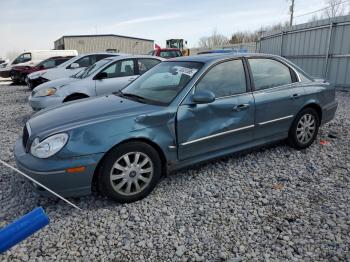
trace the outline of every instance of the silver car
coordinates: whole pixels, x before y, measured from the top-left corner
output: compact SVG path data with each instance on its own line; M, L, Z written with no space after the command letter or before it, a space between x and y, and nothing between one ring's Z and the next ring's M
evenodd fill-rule
M134 56L119 56L106 58L99 61L87 68L70 77L55 80L44 83L35 88L29 97L29 105L36 111L51 106L74 100L113 93L121 89L154 66L165 59L158 57L142 55L136 55Z

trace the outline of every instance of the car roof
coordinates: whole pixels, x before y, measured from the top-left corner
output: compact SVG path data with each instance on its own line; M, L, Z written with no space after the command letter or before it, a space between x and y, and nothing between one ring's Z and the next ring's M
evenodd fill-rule
M123 59L134 58L149 58L158 60L163 61L167 60L166 59L156 56L146 55L118 55L120 56L111 57L107 57L103 59L106 60L110 60L114 61Z
M167 60L168 61L178 61L191 62L195 62L208 63L225 59L233 58L248 57L252 56L257 57L277 57L279 56L269 54L257 53L215 53L211 54L202 54L189 56L185 56L174 58Z
M119 53L103 52L94 52L92 53L83 53L78 55L79 57L89 55L109 55L114 56L127 55L131 55L129 54L123 53Z

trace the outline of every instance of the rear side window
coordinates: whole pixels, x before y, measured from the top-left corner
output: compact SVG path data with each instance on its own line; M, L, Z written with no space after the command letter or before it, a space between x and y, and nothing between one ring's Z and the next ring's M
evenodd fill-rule
M221 63L211 68L209 72L204 76L196 86L196 90L206 90L210 91L214 93L216 98L218 98L246 92L246 84L245 73L242 61L240 60L234 60Z
M140 75L144 73L150 69L151 68L158 64L160 61L156 59L150 59L147 58L143 59L138 59L138 67L139 73Z
M261 90L271 88L288 84L292 84L292 79L290 71L288 67L281 63L275 60L271 59L262 59L249 59L249 62L251 69L254 82L255 90Z

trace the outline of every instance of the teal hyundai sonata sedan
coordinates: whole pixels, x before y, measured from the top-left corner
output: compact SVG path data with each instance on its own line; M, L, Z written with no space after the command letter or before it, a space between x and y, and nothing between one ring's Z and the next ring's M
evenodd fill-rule
M32 117L25 125L22 136L16 143L14 152L18 168L51 189L64 196L82 196L90 193L92 185L96 183L100 192L119 202L131 202L141 199L150 193L163 174L190 165L275 141L285 139L296 149L303 149L311 145L316 138L319 127L333 119L337 108L334 87L325 81L313 79L299 68L287 60L278 56L259 54L212 54L177 58L160 63L123 89L115 94L75 101L39 112ZM41 188L36 188L43 194L49 194Z

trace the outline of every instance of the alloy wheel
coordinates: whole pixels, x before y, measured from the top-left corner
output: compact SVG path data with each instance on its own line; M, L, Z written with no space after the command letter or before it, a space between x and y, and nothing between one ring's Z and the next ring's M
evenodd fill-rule
M110 172L110 178L111 184L114 190L118 193L122 195L129 196L137 194L143 191L149 184L151 182L154 171L152 160L145 154L141 152L130 152L121 156L114 164Z
M300 119L297 125L296 132L296 136L300 144L306 144L311 141L316 131L316 121L315 117L311 114L304 114Z

